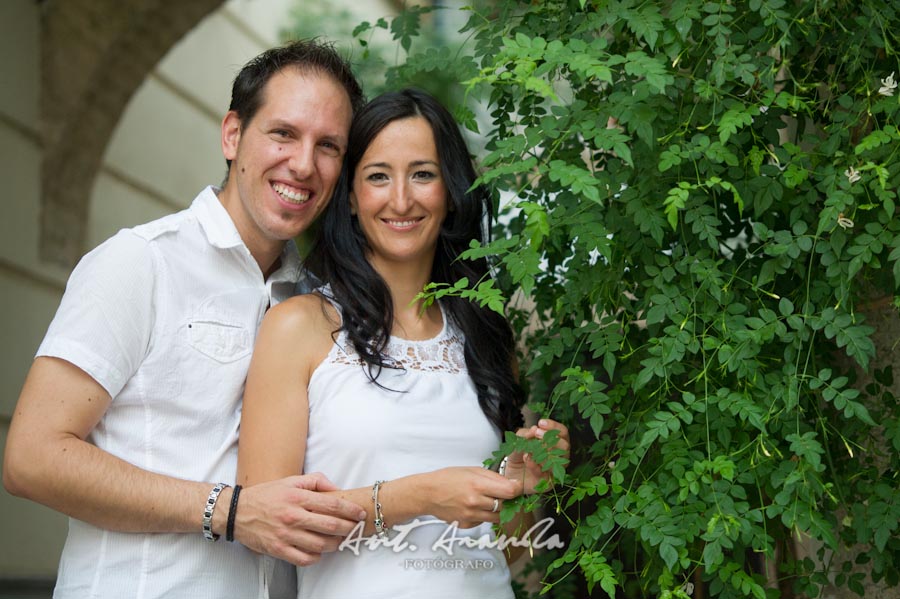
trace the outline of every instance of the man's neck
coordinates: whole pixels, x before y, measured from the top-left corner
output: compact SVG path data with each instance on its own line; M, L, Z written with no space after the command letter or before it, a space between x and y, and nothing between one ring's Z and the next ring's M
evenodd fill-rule
M219 199L235 226L244 244L257 264L265 280L281 266L281 256L286 242L264 238L250 225L251 217L246 212L240 199L233 190L234 186L226 186L217 194Z
M264 280L268 280L271 275L281 267L282 263L280 254L271 264L268 269L263 269L262 265L259 266L263 274Z

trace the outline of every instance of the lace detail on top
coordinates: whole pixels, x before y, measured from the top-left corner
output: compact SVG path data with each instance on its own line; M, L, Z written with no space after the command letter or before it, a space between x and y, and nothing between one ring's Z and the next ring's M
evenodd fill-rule
M443 307L438 303L442 313L443 326L441 332L435 337L425 340L408 340L391 336L385 349L386 362L387 366L404 370L412 370L424 372L439 372L452 374L467 373L464 352L464 335L451 322ZM328 359L331 363L355 366L366 366L365 362L359 355L347 336L346 331L341 330L336 340L336 346L330 354ZM343 312L331 296L329 287L325 285L323 295L334 305L338 312Z
M462 335L457 333L441 335L432 339L423 341L411 341L395 337L391 337L385 350L387 365L392 368L430 372L441 372L453 374L467 373L464 357ZM339 337L340 350L332 358L332 363L356 366L364 366L365 362L347 338L346 334L343 330Z

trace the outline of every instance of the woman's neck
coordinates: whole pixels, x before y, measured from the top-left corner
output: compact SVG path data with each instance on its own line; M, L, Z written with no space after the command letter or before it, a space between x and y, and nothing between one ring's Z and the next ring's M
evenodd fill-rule
M394 315L394 324L391 334L405 339L414 340L430 339L437 335L442 328L443 324L440 308L435 303L423 312L421 300L414 300L430 281L432 264L393 264L372 265L386 283L392 299Z

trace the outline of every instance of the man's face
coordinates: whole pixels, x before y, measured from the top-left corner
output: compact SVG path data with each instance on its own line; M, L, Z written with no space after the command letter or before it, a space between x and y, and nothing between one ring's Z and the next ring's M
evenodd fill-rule
M304 231L324 209L331 198L340 173L352 116L350 100L344 88L329 76L289 67L273 75L263 90L261 106L249 122L242 125L235 112L229 112L223 121L222 132L223 154L232 161L226 186L220 197L248 248L259 261L261 253L279 251L285 241Z

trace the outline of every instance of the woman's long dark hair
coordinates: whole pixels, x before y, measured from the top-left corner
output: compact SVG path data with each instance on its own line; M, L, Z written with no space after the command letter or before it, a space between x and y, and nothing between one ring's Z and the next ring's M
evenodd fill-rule
M356 167L374 138L392 121L422 116L429 124L433 132L443 180L448 193L448 212L440 231L430 281L452 284L464 276L472 282L481 280L489 272L486 260L457 260L460 253L467 249L471 240L484 241L483 222L492 214L490 194L481 187L470 189L477 177L465 143L452 116L437 100L422 91L407 89L381 95L364 107L353 120L344 168L333 199L326 211L308 262L310 269L331 286L332 294L342 310L342 326L360 357L367 363L369 378L375 382L382 368L393 366L384 354L393 324L393 305L388 286L366 259L368 246L356 216L352 215L349 196ZM510 325L502 315L464 299L451 297L441 300L445 311L465 336L464 354L468 372L477 390L479 403L486 417L500 430L513 430L522 423L521 409L524 403L524 394L513 371L515 340Z

